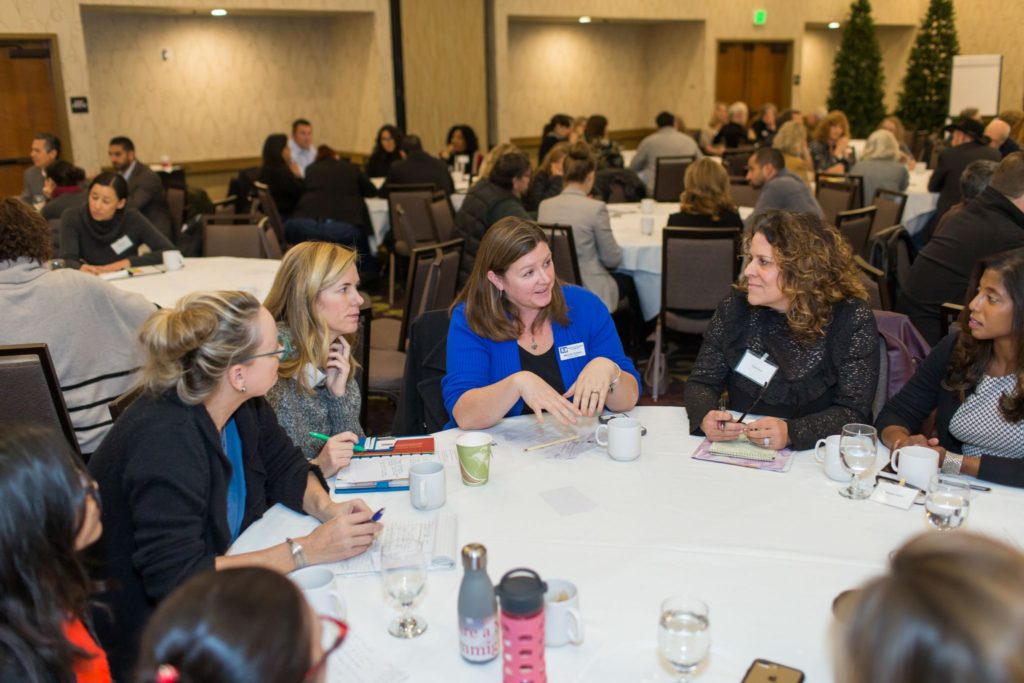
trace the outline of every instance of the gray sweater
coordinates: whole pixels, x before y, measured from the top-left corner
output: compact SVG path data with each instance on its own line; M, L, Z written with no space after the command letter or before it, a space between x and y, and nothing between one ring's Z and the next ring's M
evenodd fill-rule
M0 327L0 344L47 343L82 452L91 453L96 450L112 423L107 404L134 385L141 357L136 338L138 327L157 309L139 294L125 292L92 275L66 269L49 271L36 262L21 259L16 262L0 262L0 308L3 312L3 323Z
M764 184L760 193L753 213L746 219L745 224L749 230L758 215L770 210L780 210L811 213L823 218L823 213L817 201L803 181L787 170L778 170L774 177Z
M323 442L309 435L313 431L331 436L349 430L362 439L365 434L359 422L361 400L360 389L353 373L347 384L345 394L335 397L324 384L320 384L309 393L301 389L296 378L280 379L268 392L266 398L276 412L279 422L295 445L299 447L307 459L313 459L319 455ZM289 328L279 323L278 330L291 341L291 334Z
M863 176L863 206L872 206L876 190L881 189L899 192L904 192L909 184L909 174L907 168L897 160L870 159L857 162L850 171L850 175Z

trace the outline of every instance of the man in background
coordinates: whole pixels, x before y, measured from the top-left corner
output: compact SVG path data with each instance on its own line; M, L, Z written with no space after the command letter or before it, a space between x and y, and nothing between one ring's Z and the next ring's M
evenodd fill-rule
M929 236L938 222L948 209L961 200L961 176L968 164L979 159L986 159L999 162L1001 157L998 151L988 146L989 141L985 134L982 124L976 119L963 116L945 128L952 133L951 146L941 152L934 171L928 183L929 192L939 192L937 209L926 230Z
M305 169L316 160L316 151L312 144L312 125L307 119L299 118L292 123L292 134L288 142L291 153L292 160L300 170L300 177L305 177Z
M781 210L812 213L818 216L824 216L820 206L805 183L797 176L786 169L784 157L779 150L767 147L760 147L749 158L747 178L751 186L761 190L753 213L746 219L745 224L749 231L760 214L771 210Z
M640 142L635 155L630 164L630 169L638 174L644 182L650 195L653 191L657 159L661 157L688 156L698 159L704 156L695 140L679 130L684 127L681 120L670 112L662 111L656 118L657 130Z
M433 184L436 189L445 191L449 196L454 193L454 183L445 162L425 152L419 136L411 134L405 136L400 145L401 159L392 163L380 192L380 196L387 197L391 186L398 184Z
M31 143L30 154L32 165L25 170L23 177L23 188L20 198L26 203L32 205L36 203L36 197L43 197L44 173L46 168L60 158L61 146L60 139L51 133L42 132L35 135Z
M999 118L993 118L986 127L984 133L990 140L989 146L998 151L1002 158L1021 149L1019 145L1011 136L1011 127L1009 123Z
M177 241L172 233L170 211L162 182L155 172L147 165L136 158L134 144L130 138L123 136L116 136L109 141L108 154L112 167L127 181L129 194L126 207L136 209L141 213L166 237L173 243Z

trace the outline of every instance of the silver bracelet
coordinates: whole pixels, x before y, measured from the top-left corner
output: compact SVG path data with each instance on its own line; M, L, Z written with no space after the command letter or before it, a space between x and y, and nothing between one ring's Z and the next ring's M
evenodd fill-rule
M302 569L306 567L308 563L302 547L300 544L291 538L286 538L294 564L296 570Z
M609 393L613 393L617 386L621 377L622 371L620 366L613 362L617 369L617 373L615 377L609 384Z
M963 461L963 455L947 451L941 469L941 473L955 475L961 472Z

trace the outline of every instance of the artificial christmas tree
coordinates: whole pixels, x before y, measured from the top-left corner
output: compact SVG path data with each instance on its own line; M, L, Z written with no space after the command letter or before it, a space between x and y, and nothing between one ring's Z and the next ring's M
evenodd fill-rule
M881 53L871 14L870 0L854 0L851 5L849 19L844 28L841 43L835 58L828 102L828 110L841 110L846 114L853 138L866 138L877 126L886 113L883 101L884 76Z
M942 127L946 119L950 95L953 57L959 53L959 46L955 27L953 0L931 0L928 10L917 35L899 97L898 114L908 129L934 132Z

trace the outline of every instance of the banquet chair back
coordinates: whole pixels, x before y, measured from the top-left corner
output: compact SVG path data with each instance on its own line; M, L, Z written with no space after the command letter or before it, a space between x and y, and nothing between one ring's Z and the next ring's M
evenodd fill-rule
M556 275L563 283L582 286L582 278L574 239L571 226L556 224L539 224L547 236L552 255Z
M684 179L687 168L695 160L695 156L673 156L671 157L657 157L656 162L653 198L658 202L678 202L684 187Z
M186 191L182 188L172 186L167 188L166 193L166 197L171 218L172 242L177 243L185 217Z
M964 308L964 305L949 302L941 303L940 310L940 337L943 338L951 332L960 330L959 317Z
M394 239L394 247L389 254L389 291L388 302L393 305L397 262L397 257L408 259L413 248L434 244L439 241L430 204L433 199L435 190L432 184L393 186L388 194L389 220Z
M284 245L286 242L282 220L268 186L262 182L256 181L254 184L257 202L260 210L268 219L269 226L275 234L279 245Z
M901 224L882 231L872 236L869 243L870 259L871 265L885 272L885 283L890 301L895 304L900 291L906 285L910 270L915 254L911 236Z
M455 232L455 223L454 212L449 198L445 192L441 191L436 191L433 195L430 201L430 209L438 239L441 241L446 241L452 238Z
M360 390L360 425L367 425L369 378L368 368L370 363L371 333L371 323L373 315L371 296L363 294L363 304L360 309L359 324L356 341L353 351L358 361L358 366L355 371L356 380Z
M398 436L428 434L443 430L449 418L443 399L442 381L446 373L446 350L449 321L448 311L443 309L425 312L414 320L410 327L408 348L400 400L392 427L392 434Z
M744 178L730 178L729 192L733 200L738 207L755 207L760 193L760 188L755 188Z
M412 321L427 311L448 308L455 299L457 293L458 276L463 252L464 240L460 238L431 246L415 248L411 256L407 292L407 300L403 312L399 346L398 350L405 351L408 341L409 328Z
M899 192L883 189L877 189L871 203L877 210L871 231L872 236L886 229L900 224L908 198L906 193Z
M730 177L737 178L745 178L747 173L749 159L754 150L753 146L745 148L739 148L723 152L722 157L722 163L725 167Z
M108 404L108 410L111 416L112 421L116 421L127 409L142 393L144 389L142 386L135 386L116 398Z
M835 222L836 227L850 243L855 253L863 257L868 256L868 242L876 211L874 205L864 208L839 212Z
M33 424L63 435L75 453L81 455L74 429L64 399L58 377L46 344L0 345L0 431L20 425Z
M824 213L826 220L834 225L840 212L852 210L858 208L862 205L862 177L837 174L817 173L816 178L816 197Z
M269 225L269 219L265 216L257 223L237 224L233 223L207 222L203 228L203 257L221 256L227 256L243 258L278 259L282 258L282 251L276 235Z
M880 269L874 267L858 255L854 255L854 261L858 268L860 277L868 293L868 305L873 310L892 311L892 303L889 299L887 286L885 280L885 273Z

